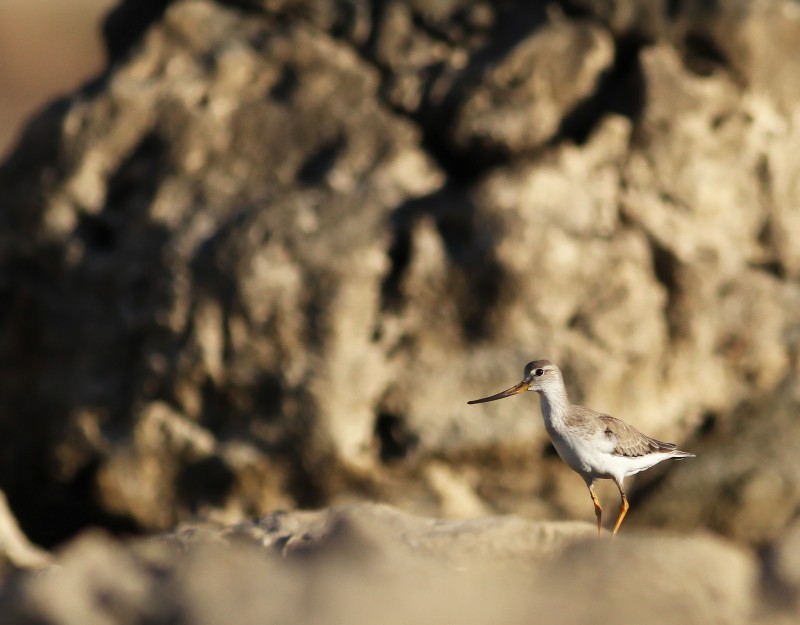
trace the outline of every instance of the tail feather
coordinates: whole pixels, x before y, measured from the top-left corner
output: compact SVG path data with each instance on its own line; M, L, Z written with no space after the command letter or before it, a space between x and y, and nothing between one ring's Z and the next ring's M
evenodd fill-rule
M657 451L669 453L670 458L678 459L696 457L695 454L678 450L676 444L662 441L650 438L650 441Z

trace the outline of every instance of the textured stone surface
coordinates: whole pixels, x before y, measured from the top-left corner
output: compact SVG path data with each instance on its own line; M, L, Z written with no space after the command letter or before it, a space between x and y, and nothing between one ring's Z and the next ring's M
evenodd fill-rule
M371 497L435 515L474 516L502 510L542 519L593 519L585 488L551 453L533 396L470 408L464 401L515 384L526 360L547 356L562 364L573 399L627 420L648 433L699 453L697 462L661 467L629 487L634 505L628 522L684 529L706 527L748 543L771 544L800 509L800 491L787 442L795 431L787 419L798 384L800 277L798 80L789 61L800 54L796 3L774 0L751 3L566 1L559 3L175 0L123 5L104 27L113 63L96 82L40 114L0 172L0 479L23 528L37 541L54 545L90 523L132 532L159 530L195 517L233 522L273 510Z
M800 613L800 523L795 519L774 546L767 562L770 568L770 581L777 586L775 596L796 613Z
M739 408L728 423L719 425L696 444L697 462L657 482L639 511L644 520L654 526L667 519L675 527L687 530L704 527L751 544L767 545L780 538L797 517L800 494L800 461L796 452L796 442L800 436L800 425L797 418L800 402L798 386L782 388L772 397L760 398L761 405L749 401ZM712 499L702 494L710 492L715 494Z
M453 141L460 149L469 148L479 151L498 151L517 156L541 147L556 136L563 121L577 105L588 98L596 91L602 73L609 70L613 59L613 42L607 33L592 25L559 21L547 25L509 51L503 60L481 76L460 105L453 123ZM552 63L554 56L559 56L559 63Z

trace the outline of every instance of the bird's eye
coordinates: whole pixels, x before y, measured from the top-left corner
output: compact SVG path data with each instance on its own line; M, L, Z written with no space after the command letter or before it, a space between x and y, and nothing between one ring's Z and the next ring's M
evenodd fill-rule
M539 377L543 375L543 369L540 368L535 370L534 375L537 377Z

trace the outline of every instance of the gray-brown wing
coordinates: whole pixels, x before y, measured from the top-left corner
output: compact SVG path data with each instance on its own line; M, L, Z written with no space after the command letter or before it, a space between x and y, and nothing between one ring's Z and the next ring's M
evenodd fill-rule
M615 442L613 453L620 456L635 457L641 456L656 452L665 452L675 450L677 445L648 437L634 427L616 418L603 414L600 419L604 427L604 433L607 437Z

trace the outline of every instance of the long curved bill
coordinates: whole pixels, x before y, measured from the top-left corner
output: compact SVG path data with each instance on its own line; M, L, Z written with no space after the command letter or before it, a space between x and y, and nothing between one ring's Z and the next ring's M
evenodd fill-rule
M516 385L497 394L479 399L468 401L467 404L475 404L493 401L505 398L527 391L529 386L529 381L524 380Z

